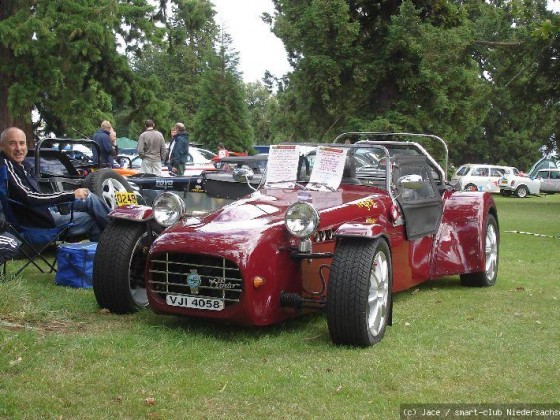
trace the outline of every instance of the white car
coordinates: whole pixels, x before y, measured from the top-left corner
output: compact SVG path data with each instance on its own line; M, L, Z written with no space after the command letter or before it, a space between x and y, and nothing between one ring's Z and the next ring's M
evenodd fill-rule
M505 196L509 196L514 195L521 198L525 198L528 194L535 195L540 194L541 183L539 179L534 179L524 175L515 175L512 174L503 176L499 183L500 193Z
M195 147L189 146L189 154L188 161L185 165L185 171L183 175L189 176L191 175L195 176L199 175L206 170L215 170L214 162L211 159L216 156L216 154L208 150ZM137 156L131 160L131 169L140 169L141 167L142 159L138 156ZM168 169L165 165L163 165L161 175L165 177L170 176Z
M551 168L547 169L542 169L538 171L536 177L540 182L541 188L541 192L551 194L560 193L560 168Z
M451 179L452 184L454 182L459 190L472 191L485 191L495 193L500 192L499 181L506 175L519 175L519 170L514 167L506 166L482 164L465 164L460 166Z

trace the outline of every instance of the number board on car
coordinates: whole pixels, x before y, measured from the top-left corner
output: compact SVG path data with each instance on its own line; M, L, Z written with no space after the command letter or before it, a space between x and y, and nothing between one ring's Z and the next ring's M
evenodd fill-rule
M115 195L117 206L130 205L136 205L137 203L137 199L135 193L131 192L116 192Z
M166 297L166 303L171 306L176 306L180 307L207 310L220 311L224 309L224 301L220 299L207 298L192 296L168 295Z

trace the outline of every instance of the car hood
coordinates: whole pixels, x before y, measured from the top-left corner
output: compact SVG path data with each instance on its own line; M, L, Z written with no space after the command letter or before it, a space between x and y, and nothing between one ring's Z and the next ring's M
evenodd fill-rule
M153 249L157 252L179 251L194 247L200 250L212 249L212 244L241 244L265 238L271 231L280 230L287 233L284 227L284 217L287 208L296 201L303 200L312 203L319 213L321 219L320 226L331 226L363 217L365 206L373 210L371 214L386 207L383 203L390 199L386 193L372 194L371 188L362 187L349 191L322 192L318 191L271 189L258 191L244 198L238 200L204 217L187 217L166 230L154 243Z

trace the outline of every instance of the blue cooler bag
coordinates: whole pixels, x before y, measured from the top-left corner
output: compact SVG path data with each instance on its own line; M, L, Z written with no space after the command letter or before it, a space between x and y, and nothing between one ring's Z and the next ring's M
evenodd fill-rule
M92 282L93 262L97 246L97 242L82 242L84 243L67 244L59 245L57 253L57 271L55 277L55 284L80 288L92 288Z

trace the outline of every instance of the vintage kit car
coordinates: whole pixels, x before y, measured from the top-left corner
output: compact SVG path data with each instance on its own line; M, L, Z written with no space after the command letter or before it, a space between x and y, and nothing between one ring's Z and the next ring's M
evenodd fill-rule
M408 289L427 280L457 275L465 286L493 286L497 278L499 235L497 208L490 192L459 192L446 182L447 146L439 137L419 134L347 133L338 137L333 144L314 146L314 152L293 144L271 146L264 182L257 190L219 209L206 214L190 214L181 198L170 191L160 195L152 206L123 206L111 212L112 221L101 236L94 263L93 276L94 294L99 305L115 313L130 313L148 305L155 313L208 318L252 326L271 325L310 311L325 310L330 338L337 344L368 346L380 341L392 319L392 293ZM238 180L251 179L252 171L245 168L235 173ZM428 153L427 139L439 146L439 151ZM347 137L355 143L346 144Z
M82 155L77 155L64 150L64 145L84 145L90 148L100 148L94 141L87 139L69 139L45 138L38 141L34 148L30 149L26 159L36 173L41 189L51 192L56 191L73 190L79 187L85 187L103 199L112 210L122 204L136 203L146 204L144 200L126 178L116 172L111 167L106 167Z

